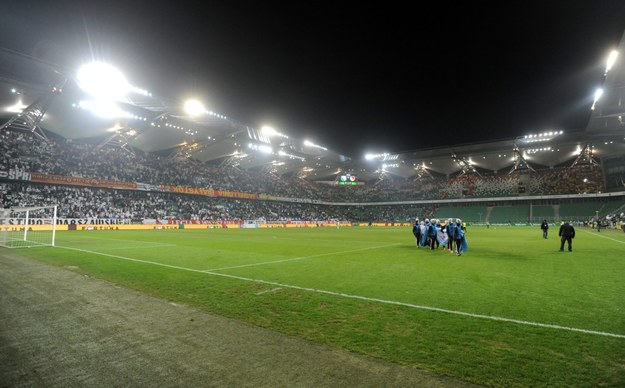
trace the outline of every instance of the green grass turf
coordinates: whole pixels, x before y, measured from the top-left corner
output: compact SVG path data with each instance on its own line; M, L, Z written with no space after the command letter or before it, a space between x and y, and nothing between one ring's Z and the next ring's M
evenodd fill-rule
M625 386L625 234L621 231L596 231L578 227L572 252L560 252L556 228L552 228L549 239L544 240L539 227L470 227L467 234L470 250L460 257L441 250L416 249L410 228L340 228L228 230L83 231L58 233L56 248L22 249L11 251L171 300L289 334L488 386ZM483 316L522 321L516 322L488 319ZM541 327L533 323L558 326Z

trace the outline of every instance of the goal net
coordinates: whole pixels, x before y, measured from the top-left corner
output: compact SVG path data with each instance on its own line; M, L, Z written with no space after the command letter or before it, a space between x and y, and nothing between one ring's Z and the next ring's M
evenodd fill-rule
M0 246L10 248L25 248L39 246L55 246L57 206L42 206L40 207L24 207L18 208L0 209Z

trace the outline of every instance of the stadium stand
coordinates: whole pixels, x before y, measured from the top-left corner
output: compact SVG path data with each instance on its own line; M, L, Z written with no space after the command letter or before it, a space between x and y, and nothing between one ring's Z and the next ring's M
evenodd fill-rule
M27 206L58 203L60 217L106 219L127 222L185 220L215 222L261 219L277 222L330 220L335 219L357 222L410 222L415 217L460 218L472 222L511 223L539 222L543 218L555 221L561 218L588 219L607 212L618 215L622 205L613 201L571 202L532 206L531 219L529 204L498 203L494 205L476 203L441 205L410 202L446 199L486 198L518 196L520 174L447 178L439 176L419 180L409 179L388 179L363 186L339 187L290 176L279 176L269 171L250 171L232 166L203 164L184 158L169 158L143 153L129 153L114 147L102 147L86 142L78 142L51 136L48 142L41 141L30 132L0 130L0 170L5 172L0 178L3 192L13 192L13 206ZM589 176L586 166L575 169L536 171L529 180L530 192L557 194L580 193L580 176ZM178 193L161 191L163 186L219 190L254 195L248 198L215 197L200 195L191 190ZM42 183L33 182L33 173L49 178ZM154 190L138 190L138 181ZM124 184L135 184L123 189L116 189ZM592 173L600 176L600 169L594 168ZM49 177L63 177L59 182Z

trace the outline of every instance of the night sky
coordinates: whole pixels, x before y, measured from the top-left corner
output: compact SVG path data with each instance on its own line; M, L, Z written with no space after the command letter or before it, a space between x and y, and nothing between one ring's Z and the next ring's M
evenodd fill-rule
M298 138L305 138L351 157L360 157L366 152L401 151L513 137L547 129L584 130L589 117L594 90L602 84L605 58L618 45L625 28L625 1L540 1L502 2L497 6L483 2L466 2L453 6L431 4L413 11L408 3L338 4L308 2L268 3L204 2L194 6L181 2L79 2L65 1L35 2L23 1L4 4L0 19L0 46L75 67L94 58L118 66L132 83L166 99L180 102L191 96L201 99L207 108L257 128L267 125Z

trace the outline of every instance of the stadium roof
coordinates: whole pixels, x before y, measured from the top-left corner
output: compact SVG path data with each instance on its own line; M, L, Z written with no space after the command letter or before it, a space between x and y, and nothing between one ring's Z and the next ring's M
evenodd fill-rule
M594 105L587 128L566 129L553 128L522 137L412 151L355 157L342 155L330 149L268 129L256 128L216 112L204 111L200 116L192 116L184 111L182 101L170 101L133 86L113 103L101 104L95 101L80 82L75 69L70 69L16 52L0 49L0 120L16 119L13 124L19 124L18 114L31 121L21 120L24 127L34 124L48 132L70 139L82 139L174 157L192 157L200 162L227 163L247 169L260 168L272 170L279 174L293 173L311 180L333 180L340 174L350 173L367 182L388 175L409 178L432 174L446 175L487 172L510 172L516 169L549 167L569 165L579 161L582 155L591 158L625 154L625 110L623 106L625 78L625 59L621 55L606 74L603 95ZM625 44L622 38L618 51L625 54ZM37 118L38 113L45 113L41 122Z

